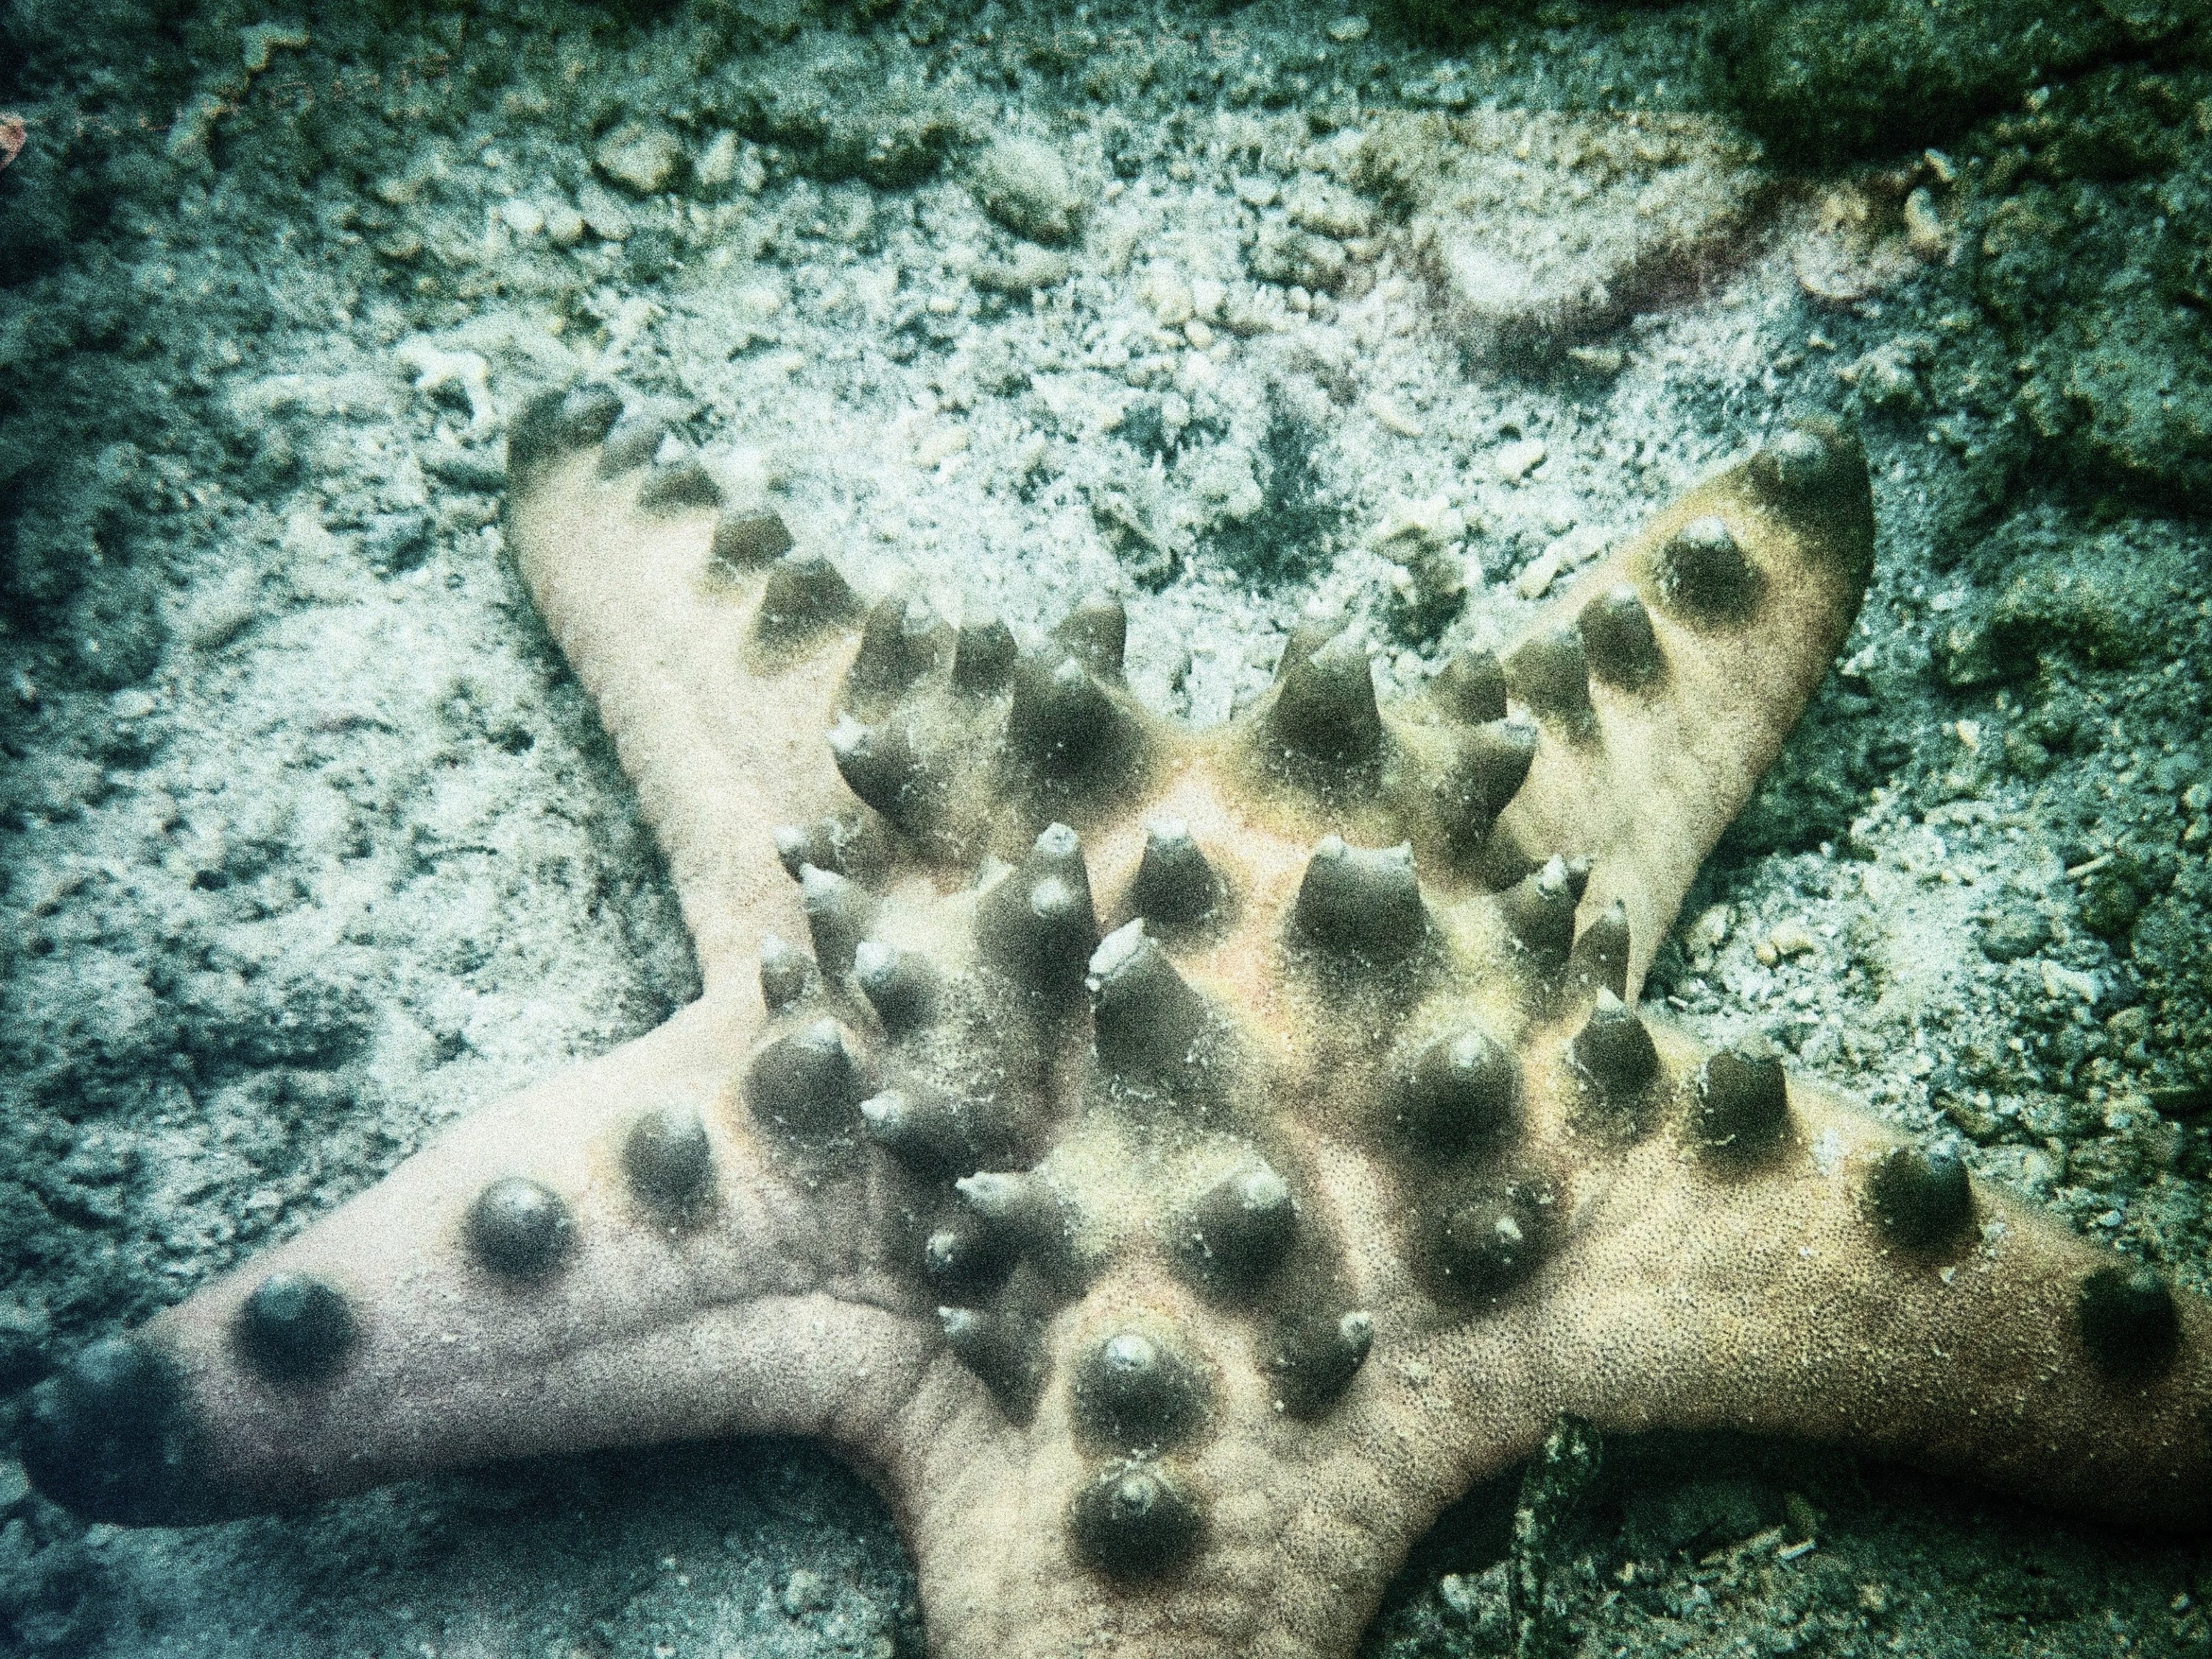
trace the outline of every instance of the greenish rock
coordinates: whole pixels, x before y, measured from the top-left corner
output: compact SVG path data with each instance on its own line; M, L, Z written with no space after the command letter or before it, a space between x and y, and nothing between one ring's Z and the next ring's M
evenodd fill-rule
M2041 1139L2070 1141L2089 1132L2099 1121L2095 1109L2086 1101L2059 1096L2047 1096L2031 1103L2023 1117L2030 1133Z
M2005 193L1986 213L1975 276L1982 300L2008 332L2021 367L2017 407L2041 448L2093 485L2142 501L2188 507L2212 490L2212 134L2200 118L2212 80L2202 69L2158 74L2129 64L2099 71L2057 91L2040 111L1995 123L1989 131L1989 178Z
M2178 319L2163 308L2129 307L2103 340L2082 341L2024 386L2021 402L2039 434L2060 442L2083 471L2134 495L2179 501L2212 491L2212 370L2207 370L2212 333L2195 316Z
M2191 584L2188 546L2151 525L2135 523L2090 533L2027 512L2002 526L1976 550L1972 561L1995 588L1993 595L1938 630L1931 647L1931 668L1941 683L1958 690L2032 678L2055 654L2097 669L2127 669L2170 650L2174 609ZM2031 731L2029 736L2049 747L2045 733Z
M2002 758L2007 770L2015 776L2032 781L2048 775L2057 763L2048 746L2030 733L2014 729L2005 734L2002 747Z
M1931 645L1931 665L1940 683L1954 690L1976 690L2033 672L2033 660L2002 658L1993 646L1986 617L1977 616L1939 629Z
M1508 1562L1498 1561L1480 1574L1445 1574L1438 1581L1438 1598L1465 1626L1477 1653L1504 1652L1510 1648L1511 1620L1508 1588Z
M2190 27L2203 24L2208 15L2203 0L2100 0L2101 8L2119 22L2132 43L2148 44L2168 38Z
M775 60L745 69L732 87L714 88L714 106L738 132L758 143L779 146L799 171L828 183L856 179L879 188L902 190L936 174L962 131L958 117L939 89L888 70L879 52L858 42L841 51L822 53L800 64Z
M2097 666L2124 666L2137 659L2142 641L2134 627L2141 619L2136 594L2112 570L2085 561L2077 563L2053 561L2032 566L2007 586L1990 616L1989 631L1996 655L2008 661L2031 664L2053 648L2068 648Z
M100 1560L82 1539L64 1536L42 1543L27 1517L16 1517L0 1528L0 1629L10 1640L9 1650L28 1655L66 1656L82 1653L98 1639L116 1615L113 1587Z
M2150 1162L2135 1137L2114 1134L2091 1139L2069 1152L2067 1176L2072 1184L2093 1188L2104 1194L2128 1196L2140 1188L2146 1176Z
M2072 0L1751 0L1723 26L1717 44L1747 123L1780 160L1821 165L1893 154L1949 141L1974 121L2012 102L2049 76L2078 67L2127 44L2128 29L2100 4Z
M1986 1145L1996 1138L2001 1126L1995 1114L1984 1108L1975 1097L1938 1093L1934 1097L1948 1120L1962 1133L1978 1144Z
M2037 1202L2048 1201L2063 1170L2058 1160L2046 1149L2012 1144L1990 1148L1980 1160L1979 1172L1984 1179L1999 1182Z
M2143 873L2138 860L2124 851L2117 851L2110 862L2084 882L2080 904L2081 924L2091 932L2109 940L2125 937L2142 913L2145 896L2142 888Z
M2049 925L2034 911L2024 908L2010 908L1990 917L1982 926L1979 944L1983 955L1992 962L2007 963L2035 954L2050 939Z

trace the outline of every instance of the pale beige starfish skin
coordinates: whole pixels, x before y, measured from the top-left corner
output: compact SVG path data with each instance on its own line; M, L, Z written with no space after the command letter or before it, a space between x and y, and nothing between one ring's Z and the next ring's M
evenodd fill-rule
M1525 1458L1562 1413L1614 1430L1722 1426L1868 1447L2125 1522L2203 1523L2212 1355L2206 1307L1990 1188L1759 1054L1718 1057L1627 1011L1698 866L1771 762L1854 620L1873 550L1864 459L1844 434L1813 422L1711 479L1582 579L1506 661L1464 657L1426 694L1376 714L1364 653L1295 639L1270 701L1225 732L1188 734L1139 711L1119 684L1119 611L1094 605L1022 661L980 620L955 633L894 597L857 641L823 568L717 509L696 471L643 465L653 434L617 428L605 393L538 403L516 423L511 538L532 595L604 720L666 854L699 957L704 994L659 1030L479 1114L311 1229L43 1384L25 1442L39 1483L88 1514L155 1523L298 1505L428 1470L551 1451L744 1433L825 1440L879 1486L914 1553L933 1650L948 1655L1349 1653L1412 1542L1469 1486ZM758 969L761 935L810 933L827 973L776 951ZM1039 1175L955 1183L980 1167Z

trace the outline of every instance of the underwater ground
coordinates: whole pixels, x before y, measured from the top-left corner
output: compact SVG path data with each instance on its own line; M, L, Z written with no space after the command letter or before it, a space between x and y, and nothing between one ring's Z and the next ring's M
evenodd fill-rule
M503 420L531 392L590 374L657 403L723 483L878 586L902 573L1034 629L1102 583L1127 597L1133 683L1152 705L1216 723L1259 692L1302 612L1349 606L1409 684L1799 408L1854 418L1874 463L1880 562L1857 635L1776 773L1705 872L1646 994L1704 1037L1763 1033L1897 1123L2201 1290L2212 1281L2204 1189L2212 1163L2212 66L2203 0L1747 0L1665 5L823 3L811 0L322 5L17 0L0 17L0 112L25 124L0 190L0 1437L27 1387L83 1339L139 1319L375 1180L456 1113L654 1024L696 989L677 911L607 744L502 556ZM811 1448L757 1443L580 1456L407 1485L301 1515L178 1533L82 1527L0 1461L0 1647L37 1655L798 1656L919 1650L911 1577L881 1505ZM1834 1454L1750 1442L1623 1442L1468 1498L1407 1566L1368 1640L1377 1654L1504 1654L1510 1553L1554 1586L1582 1654L2138 1654L2212 1649L2212 1558Z

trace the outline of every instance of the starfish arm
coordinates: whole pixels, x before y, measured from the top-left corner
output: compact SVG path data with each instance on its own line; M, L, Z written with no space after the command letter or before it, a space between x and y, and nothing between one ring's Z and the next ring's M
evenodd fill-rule
M1076 1510L1101 1475L1063 1404L1048 1401L1033 1425L1011 1426L977 1396L973 1380L948 1359L922 1382L890 1474L904 1533L913 1543L933 1653L943 1659L1057 1656L1103 1643L1138 1659L1237 1652L1315 1659L1351 1653L1411 1543L1466 1485L1464 1460L1445 1424L1403 1418L1404 1377L1394 1373L1370 1396L1317 1425L1285 1418L1256 1341L1233 1341L1217 1354L1225 1389L1212 1442L1179 1463L1176 1480L1206 1495L1200 1542L1188 1559L1158 1571L1140 1563L1107 1571L1085 1553ZM1159 1299L1132 1285L1127 1294Z
M1308 1160L1331 1171L1327 1187L1308 1194L1315 1224L1342 1228L1350 1299L1371 1312L1376 1351L1340 1398L1318 1413L1287 1411L1270 1325L1228 1315L1152 1262L1132 1262L1097 1282L1048 1337L1055 1376L1080 1376L1084 1352L1132 1316L1155 1330L1205 1330L1211 1409L1198 1443L1120 1459L1085 1416L1084 1384L1048 1386L1031 1420L1009 1421L971 1372L945 1353L921 1379L885 1464L885 1486L914 1550L933 1653L941 1659L1044 1659L1104 1643L1134 1659L1208 1659L1224 1652L1324 1659L1352 1653L1411 1547L1474 1481L1501 1472L1534 1449L1560 1407L1503 1361L1474 1376L1444 1370L1442 1353L1416 1336L1437 1330L1440 1313L1396 1242L1403 1196L1386 1164L1355 1142L1320 1135L1305 1143ZM1162 1472L1198 1516L1192 1538L1161 1556L1103 1564L1085 1535L1084 1508L1121 1472Z
M1618 899L1626 908L1632 946L1626 1000L1630 1000L1698 867L1775 759L1855 621L1873 560L1873 523L1863 455L1854 441L1823 424L1808 423L1757 455L1707 480L1579 579L1506 657L1516 700L1538 716L1540 735L1528 780L1499 816L1500 845L1528 863L1558 854L1590 858L1593 871L1578 912L1586 924ZM1826 448L1795 476L1777 461L1802 443ZM1570 708L1553 702L1563 685L1567 703L1587 684L1587 703Z
M42 1392L26 1456L41 1486L93 1514L137 1521L181 1521L295 1505L417 1473L539 1453L730 1433L801 1433L866 1450L927 1356L926 1328L875 1260L865 1182L829 1193L798 1184L762 1142L731 1083L752 1021L708 1003L696 1004L658 1031L475 1114L374 1187L236 1274L206 1287L134 1336L92 1349ZM492 1192L549 1196L558 1223L549 1249L529 1200L481 1220ZM702 1131L708 1164L679 1206L670 1195ZM631 1145L647 1121L676 1127L641 1160Z
M763 927L793 926L793 891L775 857L774 830L851 804L823 738L849 652L841 629L827 627L802 650L764 652L755 636L766 573L715 557L716 514L703 505L655 513L639 505L660 473L643 466L605 478L598 447L556 453L519 469L507 527L521 574L544 623L592 698L668 861L707 988L744 979Z
M2127 1265L2042 1215L1976 1182L1954 1231L1937 1241L1900 1241L1879 1218L1872 1177L1887 1158L1912 1157L1880 1125L1839 1097L1792 1081L1790 1138L1752 1168L1718 1168L1673 1133L1655 1133L1612 1160L1595 1161L1575 1180L1566 1243L1522 1295L1431 1342L1428 1357L1462 1396L1466 1423L1482 1419L1487 1381L1503 1372L1526 1379L1513 1422L1486 1436L1492 1461L1509 1462L1532 1450L1550 1413L1569 1411L1618 1431L1725 1428L1855 1446L1969 1475L2003 1490L2142 1525L2201 1527L2212 1516L2212 1311L2196 1296L2157 1292L2170 1310L2116 1336L2086 1311L2093 1277L2123 1284ZM1657 1032L1670 1072L1692 1074L1701 1056L1684 1039Z

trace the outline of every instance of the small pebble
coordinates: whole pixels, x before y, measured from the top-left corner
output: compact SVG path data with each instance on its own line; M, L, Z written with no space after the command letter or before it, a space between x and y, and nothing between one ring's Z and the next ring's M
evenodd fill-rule
M1494 453L1492 462L1495 471L1504 481L1516 482L1526 477L1546 460L1549 451L1543 442L1534 438L1508 441Z
M1705 908L1685 930L1684 947L1693 968L1701 972L1710 965L1721 945L1725 942L1732 924L1732 908L1723 902Z
M926 469L935 466L969 447L970 435L965 426L938 426L927 430L915 446L915 465Z
M202 652L217 652L240 637L258 620L258 611L253 598L244 589L225 589L217 591L192 609L186 619L184 635L190 644Z
M1391 399L1378 392L1370 394L1365 401L1368 410L1379 425L1395 434L1410 439L1419 439L1425 434L1425 428L1420 422L1398 407Z
M1374 211L1364 199L1322 179L1310 178L1300 180L1285 204L1290 219L1302 228L1350 243L1367 236L1374 226ZM1371 257L1372 251L1346 247L1358 257Z
M497 409L489 386L489 363L481 354L472 351L448 351L425 337L417 336L401 343L394 353L400 362L415 372L414 389L428 393L452 386L459 388L471 406L471 428L480 430L490 428L497 421Z
M1560 573L1565 561L1560 547L1555 544L1527 564L1516 578L1514 589L1522 599L1532 601L1544 597Z
M1164 330L1177 328L1196 313L1194 292L1171 267L1157 266L1148 272L1139 289L1139 299L1150 309L1158 325Z
M656 194L669 186L684 159L683 145L672 131L657 122L623 122L603 138L594 150L593 162L605 175L641 196Z
M793 1571L787 1577L780 1597L783 1610L788 1617L798 1618L809 1613L818 1612L830 1606L831 1599L830 1587L820 1575L805 1569Z
M1772 966L1780 961L1814 952L1818 942L1802 920L1792 918L1777 923L1764 939L1754 945L1754 955L1762 965Z
M210 93L201 93L179 110L167 134L164 150L171 160L186 164L204 160L218 120L229 106Z
M2046 960L2041 963L2041 978L2045 999L2056 1001L2073 998L2087 1005L2094 1005L2098 996L2098 982L2093 975Z
M604 241L626 241L632 231L632 221L629 211L613 194L593 180L586 179L578 191L578 209L586 227Z
M310 37L306 28L295 23L264 23L246 26L240 29L242 67L256 74L269 69L275 49L301 50L308 45Z
M552 204L544 211L544 227L549 241L557 248L572 248L580 242L587 228L584 217L576 209L565 202Z
M1950 258L1955 240L1944 224L1925 185L1911 190L1904 204L1902 216L1906 242L1917 257L1929 264L1941 264Z
M726 131L717 135L702 152L693 167L693 179L702 189L712 191L725 189L738 179L744 152L736 134Z
M1464 515L1451 505L1448 497L1440 494L1419 501L1394 501L1370 540L1378 547L1400 539L1411 539L1434 550L1447 547L1461 541L1468 532Z
M1017 245L1006 258L981 260L969 275L976 287L1015 297L1024 297L1039 289L1056 286L1067 278L1071 268L1065 254L1026 241Z
M1601 527L1574 528L1571 526L1554 539L1516 578L1516 589L1522 598L1531 600L1542 597L1560 574L1589 562L1605 550L1606 538Z

